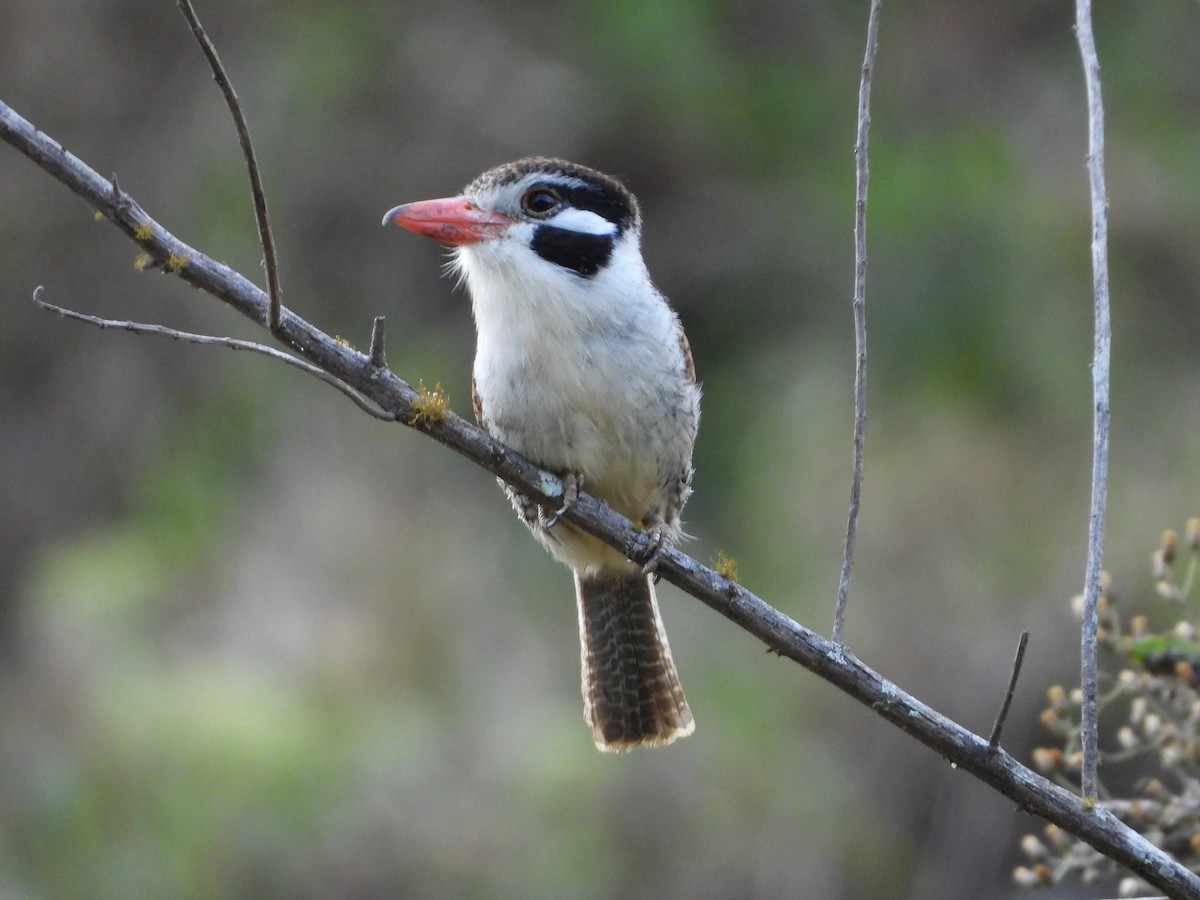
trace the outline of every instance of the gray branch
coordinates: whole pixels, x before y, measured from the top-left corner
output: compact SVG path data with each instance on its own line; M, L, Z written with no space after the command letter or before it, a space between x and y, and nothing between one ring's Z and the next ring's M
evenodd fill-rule
M274 348L258 343L234 338L192 333L161 325L103 318L82 313L50 303L44 299L44 288L38 285L33 294L33 301L41 308L71 320L87 323L102 329L123 330L134 334L163 336L174 340L197 344L223 346L236 351L240 350L262 355L298 369L338 389L369 415L387 421L393 421L394 417L378 408L352 388L317 366Z
M856 195L854 233L855 259L854 291L852 304L855 332L856 359L854 389L853 470L842 565L840 573L832 636L834 643L841 644L848 601L859 515L865 455L867 351L867 338L865 310L867 264L866 217L869 180L869 164L868 153L870 122L870 94L877 51L881 0L873 0L869 16L866 47L861 75L858 109L858 130L854 151L856 162Z
M1097 638L1097 606L1100 592L1106 513L1108 456L1110 419L1109 387L1111 340L1107 254L1107 200L1104 171L1104 114L1101 91L1100 68L1093 36L1090 0L1077 0L1075 28L1085 74L1088 109L1088 140L1087 169L1090 187L1093 231L1091 244L1094 302L1094 355L1092 368L1094 405L1092 484L1081 640L1081 688L1083 696L1081 711L1081 737L1083 757L1081 788L1086 803L1095 804L1098 793L1098 721L1096 648Z
M797 662L939 754L957 768L983 781L1025 810L1060 826L1173 897L1200 898L1200 878L1102 808L1085 806L1082 799L1031 770L1001 748L989 753L989 741L931 708L857 659L849 650L805 628L742 587L678 551L665 552L656 572L763 642L772 652ZM404 423L442 443L549 508L558 509L562 483L453 413L437 418L418 413L419 393L388 369L374 365L370 356L346 346L285 309L275 335L300 355ZM0 137L100 211L171 273L221 300L265 328L268 324L270 301L266 294L243 276L182 242L151 218L133 199L0 101ZM654 552L649 537L597 499L583 492L563 516L637 562L646 563Z

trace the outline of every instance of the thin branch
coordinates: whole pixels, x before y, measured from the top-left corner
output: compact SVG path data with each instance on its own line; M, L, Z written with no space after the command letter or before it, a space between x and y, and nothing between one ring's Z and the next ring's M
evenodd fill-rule
M870 93L877 49L881 0L873 0L870 10L866 48L861 77L858 110L858 130L855 148L856 168L856 197L854 235L855 249L855 270L853 307L856 353L854 399L855 411L853 472L843 558L840 574L832 637L835 644L841 645L848 600L860 505L865 449L867 356L865 306L867 264L866 233L866 217L869 176L868 150L870 122Z
M1090 0L1077 0L1075 29L1084 68L1088 107L1088 144L1087 165L1090 187L1093 229L1091 246L1094 300L1094 352L1093 367L1094 423L1092 485L1082 627L1081 631L1082 753L1081 789L1086 804L1097 803L1098 721L1096 644L1097 638L1097 607L1100 594L1106 511L1110 413L1109 390L1111 339L1107 253L1107 200L1104 171L1104 113L1101 91L1100 68L1093 35Z
M269 327L274 332L279 330L282 306L282 296L275 245L269 218L266 198L247 122L236 94L213 45L199 20L190 0L178 0L178 4L209 63L215 80L222 92L234 121L243 155L247 165L257 224L262 248L270 298Z
M991 732L988 743L988 754L995 754L999 749L1002 731L1007 718L1023 663L1029 636L1029 631L1023 631L1021 635L1013 663L1009 681L1002 703Z
M336 388L348 397L365 412L374 417L386 421L395 421L395 415L381 409L348 385L316 366L277 349L258 343L232 338L187 332L161 325L102 318L55 305L43 299L44 286L37 286L32 298L36 306L65 318L90 324L102 329L121 330L141 335L156 335L195 344L223 346L233 350L247 351L263 355L301 370Z
M1087 807L1080 798L1021 764L1002 749L989 754L987 741L908 694L838 645L803 627L749 591L674 549L663 554L657 573L756 637L773 651L795 661L967 772L1014 801L1021 808L1056 824L1172 896L1200 898L1200 878L1104 809ZM373 366L370 357L343 344L284 309L277 334L310 361L396 416L396 420L434 438L552 510L561 506L563 483L452 412L439 417L422 416L414 405L420 394L390 371ZM127 193L114 200L113 185L0 101L0 136L111 220L157 259L176 256L184 262L169 272L221 300L256 322L265 322L269 298L248 279L185 244L148 216ZM645 562L654 551L650 537L591 495L582 492L563 517L635 561Z

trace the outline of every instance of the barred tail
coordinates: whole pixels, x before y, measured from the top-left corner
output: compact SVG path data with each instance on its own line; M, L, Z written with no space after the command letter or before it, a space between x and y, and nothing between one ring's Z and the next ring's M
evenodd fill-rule
M639 746L663 746L692 733L695 724L674 666L650 576L613 569L604 569L593 575L575 574L582 646L582 689L587 723L591 726L597 749L607 752L617 752Z

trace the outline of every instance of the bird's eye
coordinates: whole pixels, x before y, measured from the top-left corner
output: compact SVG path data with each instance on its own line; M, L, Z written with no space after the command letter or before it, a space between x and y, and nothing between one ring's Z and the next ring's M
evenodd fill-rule
M537 187L527 192L522 199L521 204L524 211L530 215L539 216L545 216L557 209L561 202L559 195L552 190L544 187Z

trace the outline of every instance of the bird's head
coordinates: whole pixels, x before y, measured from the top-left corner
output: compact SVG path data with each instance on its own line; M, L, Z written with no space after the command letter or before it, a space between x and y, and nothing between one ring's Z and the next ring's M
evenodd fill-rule
M485 171L455 197L409 203L393 208L384 216L384 224L394 223L414 232L456 247L457 265L470 275L473 266L530 269L551 265L562 275L592 280L628 248L640 263L640 215L636 199L618 180L586 167L559 159L532 156Z

